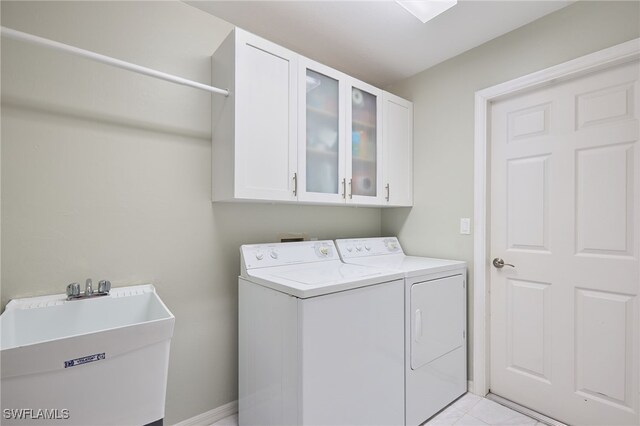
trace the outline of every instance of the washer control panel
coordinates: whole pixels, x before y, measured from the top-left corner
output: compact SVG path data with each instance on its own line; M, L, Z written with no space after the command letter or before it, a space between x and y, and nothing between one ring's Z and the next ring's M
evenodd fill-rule
M379 238L349 239L340 239L336 240L336 245L342 259L356 258L360 257L386 255L389 254L403 254L402 248L397 238L395 237L383 237Z
M245 245L240 247L243 264L247 269L265 267L269 267L300 263L315 262L329 260L340 260L333 241L329 240L323 241L311 241L280 243Z

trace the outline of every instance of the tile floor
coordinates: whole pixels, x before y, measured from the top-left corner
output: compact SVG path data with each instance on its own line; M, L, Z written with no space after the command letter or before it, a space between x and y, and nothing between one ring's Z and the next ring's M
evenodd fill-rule
M482 426L489 425L496 426L500 425L519 426L546 426L542 423L538 422L534 419L519 413L497 403L473 394L467 393L446 408L424 425L431 426ZM238 422L237 414L224 418L210 426L236 426Z
M460 426L510 425L527 426L546 426L542 423L538 422L534 419L517 412L495 402L470 393L467 393L446 408L424 425L433 426L449 426L453 425Z

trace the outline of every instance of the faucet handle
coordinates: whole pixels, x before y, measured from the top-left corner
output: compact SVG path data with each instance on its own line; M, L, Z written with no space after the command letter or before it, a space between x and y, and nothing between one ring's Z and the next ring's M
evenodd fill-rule
M76 282L67 285L66 292L68 298L72 298L77 297L80 295L80 284Z
M92 281L92 279L91 278L87 278L85 284L85 296L89 296L93 294Z
M98 293L102 293L104 294L109 293L110 289L111 289L111 285L110 281L106 280L100 280L98 284Z

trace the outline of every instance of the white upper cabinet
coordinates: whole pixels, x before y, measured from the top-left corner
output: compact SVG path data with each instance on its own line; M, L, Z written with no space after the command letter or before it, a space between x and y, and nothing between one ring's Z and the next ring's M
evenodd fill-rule
M413 103L384 91L383 96L383 166L384 198L387 206L412 206L413 200Z
M345 75L335 70L300 56L299 67L298 84L299 88L298 141L298 200L306 202L345 203L345 197L345 93Z
M213 96L212 188L214 201L245 200L296 201L297 147L297 54L268 41L237 28L225 39L212 58L212 82L215 86L229 88L229 97Z
M299 61L299 91L298 144L298 173L299 183L298 200L306 202L327 202L337 204L384 205L382 179L382 91L363 82L354 79L338 71L300 56Z
M381 129L382 117L382 90L349 77L347 87L348 102L347 113L347 138L349 142L346 153L347 203L370 205L382 205L384 201L382 187L382 133Z
M212 85L230 90L229 97L213 96L213 160L212 179L213 201L267 201L374 206L410 206L412 201L412 104L331 68L308 59L268 41L236 28L219 47L212 58Z

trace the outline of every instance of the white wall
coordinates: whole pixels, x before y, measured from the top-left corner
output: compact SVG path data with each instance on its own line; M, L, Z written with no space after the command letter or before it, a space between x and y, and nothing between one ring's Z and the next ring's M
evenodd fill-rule
M63 292L67 282L109 278L115 286L152 282L176 318L170 365L165 424L172 424L237 399L237 282L240 244L274 241L281 232L304 232L320 238L379 235L381 215L379 209L241 204L214 204L210 203L211 147L210 94L2 38L1 184L2 306L11 298ZM180 2L11 2L1 1L2 25L137 63L205 83L210 82L210 56L231 29L231 25Z
M464 217L473 218L473 165L474 95L476 91L638 37L640 33L640 2L581 1L447 61L392 86L388 90L414 101L414 208L408 209L384 210L382 214L382 228L384 236L397 234L408 253L465 260L469 263L471 278L473 269L473 235L459 235L459 220ZM469 368L471 374L473 334L470 323ZM472 302L473 282L469 287L469 319L473 316Z

